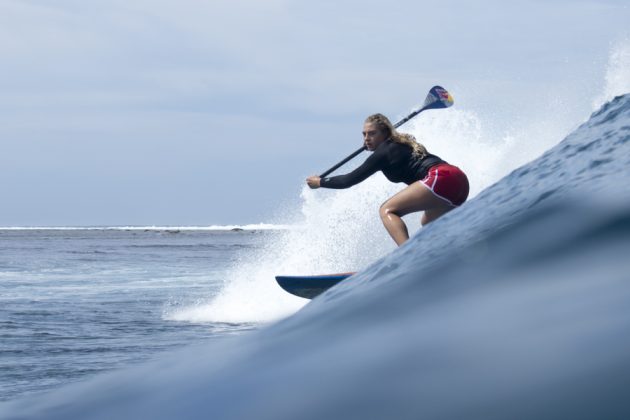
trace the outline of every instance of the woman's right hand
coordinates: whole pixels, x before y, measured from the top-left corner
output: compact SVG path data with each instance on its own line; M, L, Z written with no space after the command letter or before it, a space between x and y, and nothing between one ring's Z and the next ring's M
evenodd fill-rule
M318 176L309 176L306 180L306 182L311 189L315 189L320 188L321 184L321 178Z

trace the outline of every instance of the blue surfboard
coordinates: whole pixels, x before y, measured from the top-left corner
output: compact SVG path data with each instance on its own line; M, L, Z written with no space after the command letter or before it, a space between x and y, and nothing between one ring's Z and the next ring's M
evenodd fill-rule
M356 273L351 272L349 273L344 273L324 275L298 276L276 276L276 279L279 285L287 292L300 297L308 299L312 299L335 285Z

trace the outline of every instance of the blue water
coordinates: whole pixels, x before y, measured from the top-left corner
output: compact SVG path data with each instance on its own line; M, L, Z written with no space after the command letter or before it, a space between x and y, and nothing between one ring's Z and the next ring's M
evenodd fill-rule
M546 154L512 172L462 206L417 232L402 248L395 249L280 322L233 337L211 341L156 357L155 361L56 390L46 395L0 405L0 414L8 418L93 419L181 418L264 419L381 419L630 418L627 390L630 383L630 110L630 94L614 99Z
M152 357L159 352L208 339L251 330L257 325L247 322L189 322L172 320L168 314L199 302L212 299L222 287L230 267L245 253L254 251L274 234L269 231L221 231L118 229L77 229L33 230L0 230L0 378L0 400L7 400L47 390L106 371L123 368Z

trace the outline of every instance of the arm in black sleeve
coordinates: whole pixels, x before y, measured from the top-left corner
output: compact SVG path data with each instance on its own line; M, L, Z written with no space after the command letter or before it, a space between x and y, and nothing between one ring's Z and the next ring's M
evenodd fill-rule
M332 177L322 178L319 185L324 188L339 189L346 189L363 181L382 168L382 163L384 156L376 151L370 156L369 156L363 164L348 174Z

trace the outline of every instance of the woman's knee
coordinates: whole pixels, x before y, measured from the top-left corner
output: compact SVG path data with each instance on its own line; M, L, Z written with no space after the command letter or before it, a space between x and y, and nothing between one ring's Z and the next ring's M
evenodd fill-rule
M392 215L401 216L397 213L397 209L388 201L386 201L386 202L382 204L379 210L379 214L381 218L381 219L385 219Z

